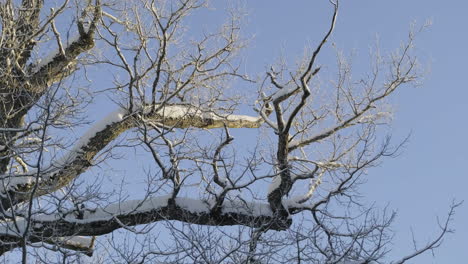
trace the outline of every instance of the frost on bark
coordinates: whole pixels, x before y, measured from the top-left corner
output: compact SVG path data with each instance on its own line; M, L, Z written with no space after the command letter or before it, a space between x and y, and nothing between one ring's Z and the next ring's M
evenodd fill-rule
M408 40L398 51L387 57L376 53L369 75L357 82L350 77L351 66L342 56L338 56L337 78L325 93L319 89L318 77L321 73L320 52L327 47L337 22L339 3L331 1L330 21L323 25L323 36L296 68L276 64L258 80L248 77L243 71L239 55L247 43L240 35L241 20L237 10L229 10L227 22L215 31L193 36L184 20L209 6L202 0L165 1L60 1L52 4L42 0L0 1L1 34L0 46L0 253L19 252L24 264L30 258L47 262L49 250L72 262L93 254L97 241L101 243L121 230L134 234L137 253L119 247L116 239L108 239L108 243L118 256L110 254L108 259L95 258L96 263L122 258L129 263L158 261L216 263L226 261L236 263L302 262L313 263L372 263L385 257L391 237L388 228L394 218L392 214L379 217L358 202L356 190L365 171L399 150L386 138L381 141L382 124L388 124L390 112L385 102L399 88L418 80L417 61L412 53L415 30L410 32ZM129 168L119 189L103 184L100 173L113 178L113 172L104 168L119 164L121 154L135 166L144 159L146 168ZM238 146L232 133L257 130L258 146ZM453 214L452 209L439 237L396 263L401 263L439 245ZM173 245L147 242L156 237L151 230L154 226L165 228L166 236L172 236ZM112 105L107 116L97 121L86 108L97 105ZM238 91L228 86L244 83L257 88L255 96L238 97ZM106 87L97 87L87 76L98 68ZM145 184L132 191L125 189L128 182ZM255 114L245 115L250 107Z

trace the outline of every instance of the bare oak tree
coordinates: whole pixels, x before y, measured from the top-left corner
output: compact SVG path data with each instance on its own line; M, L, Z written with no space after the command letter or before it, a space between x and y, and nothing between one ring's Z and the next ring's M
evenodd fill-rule
M276 64L258 80L250 78L242 70L240 52L247 44L241 33L241 15L235 10L229 10L227 20L218 30L194 35L186 22L191 14L207 8L204 0L144 0L122 1L92 0L82 1L0 0L0 77L0 251L7 260L19 253L24 264L31 258L48 263L86 262L91 255L93 263L269 263L382 263L390 250L392 213L377 211L361 202L357 191L367 170L385 158L397 155L400 145L391 146L390 138L382 137L391 114L386 99L401 87L416 82L420 76L417 61L412 52L415 31L411 31L406 42L395 52L386 57L375 52L369 75L359 80L352 79L350 62L338 55L337 78L321 90L319 54L327 46L338 18L339 3L330 0L330 21L323 24L324 34L320 41L295 68L282 63ZM448 232L454 205L442 226L440 237L393 263L401 263L440 245L442 237ZM232 135L238 131L255 130L258 145L248 148L238 144ZM258 90L255 96L241 98L229 85L245 82ZM98 121L86 110L97 103L115 109ZM110 167L120 161L130 165L121 182ZM103 87L88 79L96 69L100 71ZM249 108L255 110L256 115L240 115ZM137 168L140 159L145 160L145 168ZM106 183L121 183L119 189Z

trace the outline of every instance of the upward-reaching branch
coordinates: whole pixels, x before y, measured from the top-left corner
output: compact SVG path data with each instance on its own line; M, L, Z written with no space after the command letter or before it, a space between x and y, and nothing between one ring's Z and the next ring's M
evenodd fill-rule
M268 195L268 199L273 211L284 217L285 217L289 214L282 204L283 197L288 194L292 187L293 183L290 170L290 166L288 162L290 133L289 132L292 124L297 115L305 105L310 94L310 90L308 84L313 75L317 74L319 69L313 69L316 58L322 47L326 42L332 33L335 26L338 10L338 1L335 3L331 2L334 8L334 10L330 26L327 32L313 53L310 59L307 67L303 73L300 80L300 87L297 89L295 85L292 89L283 88L286 92L280 94L280 96L276 95L273 99L273 105L277 116L278 136L277 159L278 165L277 165L279 174ZM302 95L301 100L286 120L282 117L284 116L283 110L281 105L283 101L289 98L299 89L302 90ZM274 76L270 75L272 81L275 86L279 86L276 82Z

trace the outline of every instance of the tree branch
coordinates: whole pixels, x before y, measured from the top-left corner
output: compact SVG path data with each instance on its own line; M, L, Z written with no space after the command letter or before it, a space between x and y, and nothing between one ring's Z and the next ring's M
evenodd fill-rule
M166 105L158 107L159 110L153 113L150 106L143 107L139 110L129 114L123 109L117 110L98 122L86 133L66 156L53 162L49 167L44 169L39 181L35 196L40 196L51 193L67 185L73 180L92 166L94 157L112 141L128 129L138 126L142 122L150 122L160 126L176 128L187 128L191 127L209 129L226 127L231 128L258 128L263 122L263 118L240 115L217 114L212 110L206 110L190 105ZM31 192L36 183L34 170L30 174L20 175L3 175L0 193L4 211L16 204L26 201L30 198Z
M12 249L20 246L20 240L24 226L30 221L29 241L33 243L43 241L47 239L52 240L63 237L72 236L94 236L106 234L121 228L169 220L176 220L194 224L212 226L224 226L241 225L258 228L267 226L269 230L286 230L291 223L286 223L281 219L274 217L269 205L264 203L246 203L242 201L224 201L218 210L211 210L210 202L185 198L176 198L173 203L167 203L172 196L161 196L145 200L120 202L110 205L105 208L85 211L81 220L73 215L62 215L58 214L48 215L44 214L32 216L30 220L20 218L13 221L2 222L0 226L0 255Z

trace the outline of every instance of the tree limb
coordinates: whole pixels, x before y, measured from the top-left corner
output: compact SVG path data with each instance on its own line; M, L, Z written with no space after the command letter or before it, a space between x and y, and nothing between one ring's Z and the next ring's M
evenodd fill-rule
M140 201L134 201L120 202L110 205L105 208L85 211L81 220L73 215L65 215L55 214L51 215L41 214L35 215L28 219L18 218L14 221L5 221L0 224L0 255L12 249L20 246L20 238L22 234L22 228L30 221L29 241L33 243L46 240L50 240L70 236L88 236L103 235L124 227L151 223L168 220L177 220L194 224L212 226L224 226L241 225L258 228L267 226L271 230L286 230L292 222L285 222L281 219L274 217L269 205L265 203L247 203L240 201L225 201L218 210L211 210L209 202L187 198L176 198L173 203L169 203L170 196L162 196Z
M66 156L59 160L54 161L48 168L41 172L41 177L38 183L35 182L35 172L23 175L2 175L2 188L0 192L3 211L14 205L29 200L34 184L39 184L35 193L36 197L51 193L67 185L73 180L92 166L94 157L112 141L128 129L136 127L142 122L151 122L160 126L176 128L186 128L190 127L208 129L228 127L229 128L258 128L263 122L263 118L240 115L217 114L211 110L206 110L190 105L167 105L158 107L158 111L154 112L150 111L151 106L143 107L139 110L129 114L125 109L119 109L98 122L86 133Z

